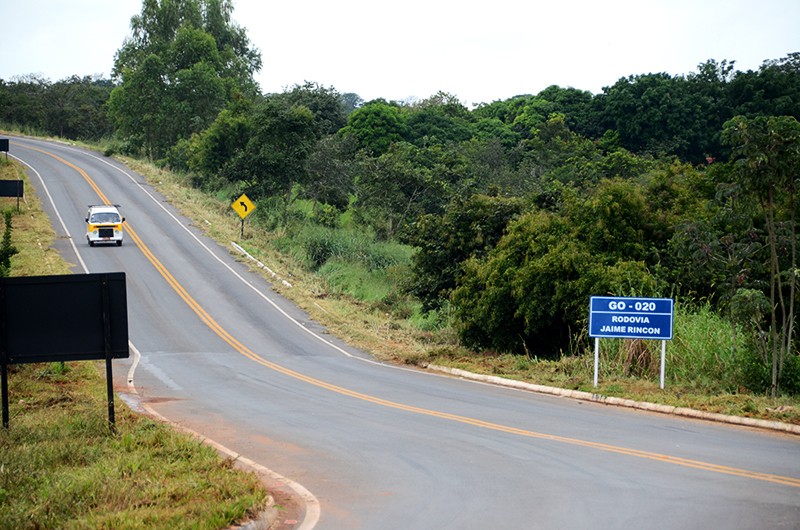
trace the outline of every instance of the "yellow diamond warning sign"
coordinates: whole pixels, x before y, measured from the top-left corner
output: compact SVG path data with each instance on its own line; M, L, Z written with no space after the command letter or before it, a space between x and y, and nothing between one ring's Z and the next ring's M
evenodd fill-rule
M246 218L255 208L254 203L243 193L239 198L234 201L231 206L242 219Z

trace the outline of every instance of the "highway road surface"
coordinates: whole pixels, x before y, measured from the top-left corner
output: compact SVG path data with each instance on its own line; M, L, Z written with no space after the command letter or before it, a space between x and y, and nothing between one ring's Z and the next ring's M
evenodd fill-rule
M285 478L282 484L306 495L307 504L284 517L281 528L358 529L632 529L800 529L800 439L795 436L612 407L482 384L380 363L326 333L325 329L272 290L271 286L176 211L142 177L111 158L69 145L12 137L9 155L23 162L57 232L57 248L78 272L125 271L127 279L130 341L136 354L113 365L122 391L129 376L142 403L169 420L209 438ZM127 221L123 246L89 247L83 234L87 204L118 203Z

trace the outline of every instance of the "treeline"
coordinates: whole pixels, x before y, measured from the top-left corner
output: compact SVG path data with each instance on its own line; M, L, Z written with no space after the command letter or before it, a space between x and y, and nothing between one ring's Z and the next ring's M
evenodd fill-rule
M0 123L9 128L26 131L33 133L75 140L80 139L94 141L113 136L114 127L107 108L107 103L114 85L111 80L102 78L73 76L56 82L51 81L38 75L25 75L10 81L0 79Z
M621 79L598 94L558 86L469 109L450 94L439 93L419 102L365 101L310 81L275 94L261 94L251 75L260 68L260 54L250 46L244 30L231 23L231 4L210 0L145 2L141 14L132 19L132 35L117 53L113 83L74 78L53 84L30 78L0 83L0 121L72 138L114 137L109 151L148 157L162 166L187 174L195 186L232 198L244 192L259 203L258 220L288 232L299 224L373 234L377 239L414 247L409 276L398 281L403 296L413 296L426 312L455 327L463 343L472 348L554 357L570 349L585 331L589 295L670 296L686 306L710 304L730 322L732 335L746 334L751 364L749 387L800 392L800 359L796 334L798 260L797 189L800 160L800 53L765 62L757 71L737 71L733 62L710 60L688 75L642 74ZM309 267L323 268L333 254L321 241L308 245ZM396 264L385 256L370 262L369 270ZM78 119L83 103L96 126Z

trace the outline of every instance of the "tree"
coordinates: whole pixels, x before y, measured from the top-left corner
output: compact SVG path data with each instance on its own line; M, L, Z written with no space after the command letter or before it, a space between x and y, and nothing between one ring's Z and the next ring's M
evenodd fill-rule
M136 148L143 149L146 155L151 158L160 157L172 143L165 133L170 127L166 124L176 103L170 96L165 75L165 66L160 57L154 54L147 57L137 69L126 72L123 84L112 91L109 101L109 111L115 119L118 134L125 138Z
M635 260L644 260L652 243L652 233L655 223L655 216L647 203L642 187L629 181L618 179L603 180L589 198L582 200L575 198L566 202L565 212L571 221L578 238L586 244L588 249L597 256L606 256L611 260L621 258Z
M437 144L448 144L461 142L469 139L474 135L473 120L467 108L453 95L441 91L436 94L407 108L408 114L406 119L407 131L406 137L409 142L421 147Z
M599 130L599 116L596 111L593 103L594 97L590 92L570 87L564 88L553 85L536 94L539 98L551 102L554 107L553 111L564 115L566 123L570 130L587 137L599 136L603 131Z
M51 135L72 139L84 139L95 140L112 135L113 127L107 115L106 103L113 86L110 80L100 78L72 76L54 83L37 76L24 76L10 83L6 83L0 80L0 121L20 127L32 129Z
M682 159L697 163L704 162L710 148L704 143L709 131L706 125L706 116L718 109L707 107L708 101L700 97L685 78L670 76L664 73L628 77L620 80L612 86L605 89L599 98L602 102L602 127L618 131L622 146L636 153L646 153L658 156L669 154L677 155Z
M405 116L397 105L391 105L382 100L377 100L366 104L352 112L348 118L347 125L341 129L340 134L352 136L358 143L359 147L374 156L379 156L387 152L393 143L403 141L407 132Z
M769 266L770 273L769 296L771 306L770 323L770 342L772 365L772 396L777 396L786 356L793 352L796 297L799 271L797 252L797 188L800 171L800 123L792 116L747 118L738 116L725 124L723 140L732 147L736 169L742 185L758 202L763 213L770 253Z
M697 66L697 72L691 73L687 76L688 87L691 92L699 101L699 105L703 110L702 114L696 117L698 132L695 137L696 147L699 155L701 150L707 158L720 158L727 159L728 154L723 148L720 137L724 123L734 116L734 106L731 99L731 84L735 77L736 73L734 69L735 62L709 60Z
M448 113L447 107L430 105L410 112L406 120L408 129L407 136L410 142L418 146L423 147L435 144L444 144L462 142L472 137L473 131L470 123L462 117L455 117Z
M199 29L211 36L214 40L220 59L221 77L234 80L234 84L246 94L253 94L256 90L256 85L252 78L253 74L261 69L261 57L259 51L252 48L245 30L232 22L233 4L231 0L143 0L142 11L131 19L131 34L117 52L112 75L117 79L122 76L125 69L137 69L149 54L162 55L174 41L180 29L186 27Z
M732 108L730 116L741 115L752 118L758 116L792 116L800 121L800 52L795 52L782 59L765 61L758 71L737 72L730 82L728 92Z
M203 181L208 181L216 177L221 168L233 158L237 153L245 148L250 137L249 122L249 117L253 110L254 104L247 100L239 99L218 114L213 123L203 132L192 136L188 146L188 154L186 162L187 168L199 175Z
M306 162L314 144L316 131L313 113L304 106L286 106L285 102L270 99L258 106L247 122L248 140L244 149L238 151L221 169L221 175L230 181L243 183L246 191L253 193L254 197L283 196L286 204L291 200L293 186L306 184L307 180Z
M428 214L419 218L410 229L405 242L419 248L414 256L412 269L413 273L409 291L422 301L424 310L437 309L448 300L466 260L473 257L484 257L497 243L504 233L508 223L523 211L524 203L521 199L476 195L466 200L454 199L443 215Z
M355 206L359 219L374 229L383 238L388 239L393 237L422 214L426 213L425 206L430 200L430 196L441 196L442 182L434 178L430 170L419 164L420 149L408 143L402 142L392 144L385 153L378 157L373 157L362 155L360 159L360 169L355 181Z
M44 129L46 117L45 95L50 86L50 81L42 77L34 75L28 75L15 80L7 84L4 82L0 84L0 118L4 122L9 124L37 129Z
M0 277L5 277L9 276L11 265L10 258L18 253L18 249L11 243L12 223L12 215L10 210L6 210L4 213L5 226L2 241L0 244Z
M317 203L326 204L340 210L344 210L348 205L351 196L354 192L354 180L357 165L353 157L355 149L354 143L351 138L334 135L324 137L317 141L306 162L306 169L308 173L308 184L303 191L304 195L313 199Z
M575 331L586 310L586 302L593 286L591 280L598 266L589 252L581 242L572 236L569 222L560 216L540 211L534 211L511 222L507 233L485 259L473 258L467 261L451 298L461 340L469 347L530 355L556 356L568 344L571 333Z
M261 67L260 54L251 48L243 30L231 22L232 3L228 0L144 0L141 14L131 19L132 34L117 53L113 74L121 84L113 90L109 108L116 122L120 136L152 158L161 159L179 140L184 140L208 127L228 102L242 95L252 98L257 96L257 87L251 75Z
M290 91L269 96L285 101L288 106L301 105L309 109L314 114L318 138L338 132L347 122L347 104L343 96L338 93L333 87L326 88L316 83L307 82L302 85L295 85Z

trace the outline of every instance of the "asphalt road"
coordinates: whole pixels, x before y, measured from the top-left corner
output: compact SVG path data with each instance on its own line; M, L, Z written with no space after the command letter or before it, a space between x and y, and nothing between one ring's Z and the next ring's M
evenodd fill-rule
M369 355L343 344L272 290L271 286L181 216L136 173L99 154L59 144L12 137L10 154L29 165L29 174L58 232L57 248L80 272L125 271L127 276L130 341L139 355L115 363L115 378L131 376L141 400L164 417L204 435L304 487L320 503L281 527L333 529L640 528L686 529L731 528L800 528L800 438L793 436L605 406L476 383L377 363ZM106 201L119 204L128 223L124 246L88 247L84 237L85 206Z

